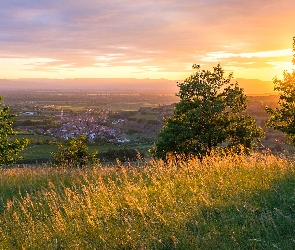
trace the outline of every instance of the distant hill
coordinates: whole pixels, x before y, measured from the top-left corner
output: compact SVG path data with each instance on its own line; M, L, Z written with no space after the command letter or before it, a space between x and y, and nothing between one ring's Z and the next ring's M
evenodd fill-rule
M4 79L0 80L0 91L17 90L85 90L108 91L133 92L135 91L140 92L159 92L163 93L172 94L178 92L178 89L176 81L169 80L163 79L125 79L127 78L119 79L104 79L101 78L97 79L28 79L8 80Z
M90 79L84 79L15 79L11 80L7 79L0 79L0 92L6 91L33 90L44 90L42 91L51 90L85 90L108 91L115 92L113 91L124 92L145 92L152 93L173 94L177 93L179 89L177 86L177 80L157 79L136 79L120 78L106 79L102 78ZM272 82L252 79L234 79L234 81L238 81L239 85L244 89L246 94L266 94L273 93L273 86ZM180 79L179 82L183 82Z

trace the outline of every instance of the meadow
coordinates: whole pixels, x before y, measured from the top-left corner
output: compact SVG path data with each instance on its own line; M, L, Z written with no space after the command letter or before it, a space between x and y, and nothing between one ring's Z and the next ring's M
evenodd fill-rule
M112 166L78 170L71 170L48 167L35 167L3 169L0 176L0 249L295 249L295 166L294 159L283 156L276 156L269 154L256 153L249 156L230 156L224 157L214 156L206 158L201 163L197 158L177 163L172 159L165 161L139 162L132 166L124 166L118 161L116 165Z

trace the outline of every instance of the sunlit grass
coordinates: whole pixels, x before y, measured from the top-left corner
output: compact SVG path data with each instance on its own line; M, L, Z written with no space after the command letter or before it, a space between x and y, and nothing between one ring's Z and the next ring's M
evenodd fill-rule
M120 166L82 170L65 170L49 168L34 168L3 170L0 177L1 202L0 223L0 249L295 249L295 170L293 161L283 157L277 157L270 155L254 154L250 156L211 157L200 163L196 158L179 164L171 160L167 163L158 161L141 166L126 167Z

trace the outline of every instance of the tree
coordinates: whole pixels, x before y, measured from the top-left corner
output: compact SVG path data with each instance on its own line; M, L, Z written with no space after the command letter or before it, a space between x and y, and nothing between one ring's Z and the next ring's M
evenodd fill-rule
M203 70L197 65L193 65L194 73L182 83L178 84L180 90L178 94L180 100L175 106L173 116L166 119L164 126L158 135L158 139L151 150L152 156L165 159L167 153L174 155L182 154L186 156L195 155L202 157L209 154L212 150L216 150L222 148L237 150L243 148L247 152L253 148L264 134L263 130L256 125L255 119L247 115L240 114L247 108L247 102L243 89L239 88L238 83L231 84L232 74L224 78L224 72L219 63L212 72Z
M55 166L67 168L82 168L88 166L99 165L100 163L99 159L96 157L98 152L95 150L91 152L88 151L88 148L86 144L85 145L86 139L86 135L82 135L77 138L71 138L64 144L62 144L58 145L58 151L56 152L51 152L53 162Z
M285 70L283 74L284 80L279 80L276 76L273 80L274 86L274 90L279 92L279 107L274 109L267 107L266 108L267 113L270 114L270 119L266 122L266 126L271 127L286 134L286 139L294 145L295 145L295 69L290 73ZM295 65L295 37L293 37L293 65Z
M4 165L10 165L16 162L22 158L19 155L19 154L29 142L25 139L20 140L16 138L12 138L12 135L15 135L16 133L13 129L12 124L13 126L15 115L10 113L9 112L9 107L4 105L3 106L2 98L0 95L0 167Z

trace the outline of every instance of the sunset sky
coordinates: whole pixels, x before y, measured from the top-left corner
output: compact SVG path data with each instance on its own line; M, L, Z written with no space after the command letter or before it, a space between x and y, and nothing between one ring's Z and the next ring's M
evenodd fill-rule
M259 79L269 81L276 76L281 76L284 70L292 70L292 38L295 34L295 0L159 0L155 1L137 0L77 0L73 1L69 0L0 0L0 79L36 78L140 78L182 80L190 75L192 63L200 64L204 69L211 69L219 63L227 72L233 72L235 78Z

